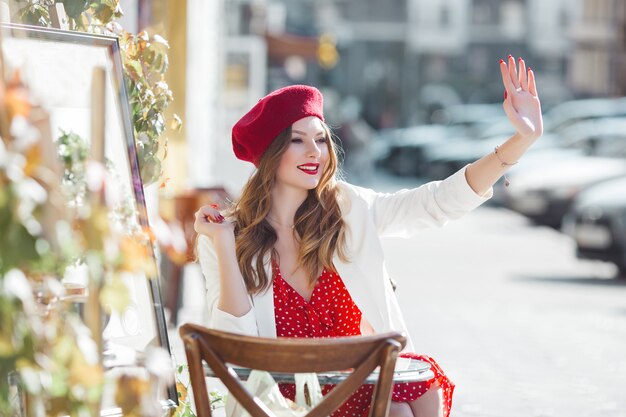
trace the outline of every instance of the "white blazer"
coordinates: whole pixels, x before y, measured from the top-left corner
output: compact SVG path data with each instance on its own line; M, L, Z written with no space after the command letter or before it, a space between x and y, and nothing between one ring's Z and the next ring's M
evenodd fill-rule
M464 168L442 181L434 181L411 190L403 190L393 193L380 193L343 182L338 182L340 208L347 228L346 239L349 262L342 262L336 254L333 259L334 265L351 296L365 318L377 333L395 330L408 334L397 300L391 286L385 266L380 238L388 236L399 237L410 237L423 228L444 225L448 220L458 218L482 204L492 196L491 188L484 196L477 195L467 183ZM267 291L251 296L252 309L242 317L236 317L217 308L220 289L218 265L215 250L210 239L202 234L198 242L198 256L206 282L208 317L205 321L208 327L249 335L276 338L272 285ZM271 265L266 261L266 273L271 277ZM406 349L414 350L409 338Z

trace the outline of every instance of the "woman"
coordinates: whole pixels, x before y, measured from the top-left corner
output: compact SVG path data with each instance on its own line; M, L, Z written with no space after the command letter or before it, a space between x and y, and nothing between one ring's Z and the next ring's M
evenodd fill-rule
M261 99L233 128L233 146L237 158L254 163L257 169L244 188L240 199L224 218L213 206L202 207L196 214L195 229L199 235L198 254L206 280L210 327L239 333L269 337L322 337L345 336L394 330L407 332L385 269L380 236L408 236L425 227L441 225L470 211L491 197L492 186L542 134L542 116L533 73L520 57L517 65L510 55L500 66L505 91L504 110L517 133L494 151L444 180L391 194L381 194L336 180L337 158L330 131L324 123L321 94L314 87L290 86L276 91ZM413 354L405 354L431 362L436 377L424 384L395 384L390 416L449 416L453 386L432 358ZM366 416L371 392L364 386L334 416ZM286 396L292 396L291 386L281 387ZM406 350L413 350L410 341Z

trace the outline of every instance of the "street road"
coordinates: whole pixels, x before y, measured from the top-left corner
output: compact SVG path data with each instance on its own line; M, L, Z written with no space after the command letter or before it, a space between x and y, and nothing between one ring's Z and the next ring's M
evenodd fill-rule
M397 293L416 351L435 357L457 385L452 417L626 417L626 281L614 279L615 269L610 265L576 260L572 240L553 230L531 225L525 218L504 209L481 207L471 214L440 229L427 230L411 240L389 239L384 241L388 269L399 285Z

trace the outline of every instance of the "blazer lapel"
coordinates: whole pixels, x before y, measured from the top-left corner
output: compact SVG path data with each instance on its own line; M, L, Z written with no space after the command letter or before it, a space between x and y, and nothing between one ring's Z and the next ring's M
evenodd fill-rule
M273 285L270 284L267 290L257 294L252 297L256 315L258 331L260 337L276 338L276 325L274 311ZM264 261L265 271L268 277L272 277L272 272L269 254Z

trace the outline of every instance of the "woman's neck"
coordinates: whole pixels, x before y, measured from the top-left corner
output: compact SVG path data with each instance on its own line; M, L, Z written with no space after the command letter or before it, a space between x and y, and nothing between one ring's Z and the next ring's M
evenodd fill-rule
M272 191L272 206L268 215L270 222L278 226L291 227L294 225L295 215L298 209L308 196L307 190L285 187L276 186Z

